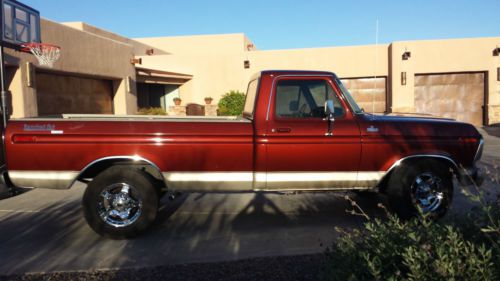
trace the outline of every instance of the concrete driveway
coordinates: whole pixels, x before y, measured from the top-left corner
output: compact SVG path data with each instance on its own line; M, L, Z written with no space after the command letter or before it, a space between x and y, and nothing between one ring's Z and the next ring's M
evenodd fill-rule
M352 193L311 193L291 195L271 194L195 194L183 195L171 202L164 199L157 224L146 234L133 240L111 240L100 237L89 228L82 217L80 202L85 186L77 183L71 190L34 190L18 196L0 201L0 275L33 272L64 271L152 266L182 263L224 261L261 256L293 255L322 252L335 238L334 226L354 227L362 225L363 218L345 213L350 207L343 196L352 195L370 216L383 216L383 211L376 206L380 202L385 202L382 196L359 197ZM483 165L492 168L496 160L500 160L500 138L492 136L483 131L486 141ZM460 192L456 192L451 214L461 212L471 204Z

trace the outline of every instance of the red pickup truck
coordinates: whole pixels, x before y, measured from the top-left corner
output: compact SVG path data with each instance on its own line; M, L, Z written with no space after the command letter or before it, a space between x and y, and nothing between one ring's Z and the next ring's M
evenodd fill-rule
M474 126L447 119L374 115L363 112L334 73L310 71L262 71L249 81L243 117L190 118L184 117L66 115L48 118L27 118L10 120L4 134L7 169L6 181L13 186L64 189L69 188L76 180L88 183L82 202L85 219L98 234L116 238L136 236L153 223L156 217L160 197L169 192L335 191L356 190L371 190L387 194L392 209L403 218L414 216L419 208L435 217L443 215L451 205L454 174L462 184L470 184L479 179L476 164L482 155L483 139Z

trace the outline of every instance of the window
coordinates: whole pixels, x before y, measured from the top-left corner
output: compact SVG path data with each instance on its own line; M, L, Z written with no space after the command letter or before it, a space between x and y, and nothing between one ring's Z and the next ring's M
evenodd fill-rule
M329 84L326 80L282 80L277 83L276 92L276 101L275 108L277 117L286 118L322 118L326 117L324 107L326 100L333 100L334 102L335 111L334 116L337 117L342 117L345 113L344 109L339 99Z

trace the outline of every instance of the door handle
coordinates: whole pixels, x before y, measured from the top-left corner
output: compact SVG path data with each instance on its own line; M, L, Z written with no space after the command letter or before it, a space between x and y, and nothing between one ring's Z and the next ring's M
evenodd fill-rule
M276 128L278 129L274 129L270 130L273 132L282 133L287 133L291 132L291 128Z

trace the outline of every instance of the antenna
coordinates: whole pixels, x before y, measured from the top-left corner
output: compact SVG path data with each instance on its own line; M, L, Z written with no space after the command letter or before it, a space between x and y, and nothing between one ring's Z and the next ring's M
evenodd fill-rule
M378 43L379 25L379 21L377 18L376 22L375 39L375 55L374 74L374 82L372 94L372 114L374 113L375 109L375 95L377 79L377 75L378 55Z

